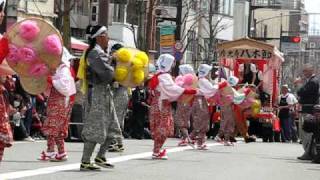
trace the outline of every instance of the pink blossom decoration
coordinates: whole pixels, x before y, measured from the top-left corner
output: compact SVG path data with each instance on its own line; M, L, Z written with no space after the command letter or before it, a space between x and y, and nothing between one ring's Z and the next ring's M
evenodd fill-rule
M233 101L233 95L226 95L225 97L227 102L229 103Z
M9 53L6 58L8 62L13 62L11 63L17 64L19 60L20 60L18 51L19 49L18 47L12 44L10 44L9 47Z
M209 98L208 101L210 104L222 105L220 104L222 104L221 100L221 96L219 92L215 93L215 95Z
M194 75L190 74L186 74L185 76L184 74L184 87L191 87L193 85L194 79Z
M25 20L27 21L22 22L20 26L20 30L19 33L22 38L28 41L33 41L38 35L40 31L40 29L35 21L29 20Z
M184 83L184 79L183 76L180 75L175 78L175 82L177 85L182 87Z
M45 64L41 63L42 64L35 64L35 65L30 67L29 71L29 75L37 77L41 77L48 74L49 73L49 69L48 68Z
M48 53L55 55L57 55L57 56L62 54L62 46L60 40L60 38L55 34L51 35L50 35L45 38L43 42L44 48Z
M22 47L24 48L20 48L18 51L18 55L21 61L27 63L31 63L35 61L36 59L36 51L35 53L34 49L27 47Z

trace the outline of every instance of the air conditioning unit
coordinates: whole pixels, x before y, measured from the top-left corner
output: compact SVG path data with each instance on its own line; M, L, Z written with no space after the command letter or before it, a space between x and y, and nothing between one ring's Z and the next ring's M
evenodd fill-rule
M313 49L316 48L316 43L314 42L310 42L309 47Z
M315 57L315 51L311 51L309 54L310 57Z

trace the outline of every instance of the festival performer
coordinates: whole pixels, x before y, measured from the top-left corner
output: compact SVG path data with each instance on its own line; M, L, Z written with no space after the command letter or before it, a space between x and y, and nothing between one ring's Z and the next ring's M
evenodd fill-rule
M242 137L243 137L245 142L248 143L257 141L256 140L256 138L252 136L249 136L248 131L247 118L252 114L251 111L251 106L256 96L256 94L249 88L243 88L237 91L240 91L240 93L244 93L245 95L245 99L240 103L235 105L234 107L235 119L236 127L235 132L233 136L237 136L235 135L239 132Z
M1 75L0 78L0 161L1 163L3 156L5 147L6 148L12 146L13 139L11 127L9 122L9 118L10 108L9 100L7 95L7 92L4 86L4 84L6 81L6 75L2 68L0 70ZM3 60L8 53L8 40L5 38L1 36L0 39L0 66L4 66L4 64L1 64ZM0 0L0 23L1 25L3 20L5 13L4 15L4 10L6 2L5 0Z
M198 83L198 87L199 91L192 103L192 112L193 126L193 130L191 134L191 138L196 140L197 149L202 150L207 150L208 148L206 144L205 145L206 134L209 129L209 122L210 118L207 99L213 97L216 93L218 89L218 87L212 84L209 80L210 76L211 76L210 72L212 68L212 66L206 64L202 64L199 66L198 73L199 80Z
M12 146L13 138L11 127L9 121L9 115L15 112L12 112L12 108L9 103L8 94L7 90L5 89L4 84L6 81L6 75L1 75L0 78L0 163L1 161L4 153L4 149ZM0 73L3 74L3 72Z
M163 146L168 136L173 135L173 123L171 102L176 100L183 94L195 94L197 90L191 89L186 89L179 86L175 84L170 74L169 73L174 64L175 60L173 56L169 54L161 54L157 61L158 73L153 76L149 83L149 87L152 95L151 102L151 107L149 113L150 123L150 127L152 135L154 142L154 147L152 157L154 159L161 159L165 160L168 159L165 149L160 150Z
M83 72L77 76L83 79L86 78L85 84L89 88L83 88L83 91L87 89L85 103L85 107L84 124L82 132L82 137L84 142L84 146L80 169L81 171L99 170L101 169L89 161L97 143L101 145L98 154L94 160L96 165L106 168L113 168L114 166L106 161L105 154L114 136L111 132L111 129L117 128L119 125L115 111L111 87L111 84L113 80L113 74L114 70L110 63L110 59L105 52L108 46L108 39L107 28L104 26L97 25L95 26L88 26L87 32L90 36L89 41L90 41L90 45L86 52L84 57L85 63L82 63L80 72ZM86 76L82 76L85 72Z
M8 54L9 50L8 40L5 36L4 38L0 33L0 65L4 59ZM5 10L6 0L0 0L0 26L2 23L5 15L4 8Z
M116 81L114 81L112 85L115 107L116 112L118 121L119 121L119 129L114 129L117 131L115 132L114 133L115 137L114 138L111 145L109 147L108 151L111 152L120 152L124 151L123 138L122 132L124 127L124 121L127 111L128 103L129 99L128 92L128 88L121 85ZM111 55L113 56L117 50L118 50L123 47L121 44L116 44L111 47ZM116 61L114 60L115 62L113 66L115 67L116 65Z
M224 81L219 84L220 105L221 113L221 118L219 134L220 137L224 137L224 145L227 146L232 146L233 144L230 140L230 139L233 135L235 127L235 123L234 108L234 102L235 90L230 86L235 86L238 82L239 81L236 77L232 76L228 77L228 81Z
M55 75L48 77L48 83L51 84L51 88L47 108L47 118L44 122L42 129L43 134L47 136L47 150L42 152L38 160L47 161L47 160L54 161L67 161L67 153L65 149L65 145L64 140L68 135L69 120L71 115L72 106L74 102L74 96L76 92L75 82L71 72L70 61L73 57L70 54L66 48L64 48L61 65L56 69ZM55 145L57 145L58 153L55 152Z
M175 120L178 127L182 135L182 139L178 144L178 146L185 146L189 144L192 144L192 141L189 136L188 130L190 126L191 110L193 109L191 108L192 102L194 97L190 96L186 97L182 96L177 100L177 109L175 115ZM184 88L192 88L193 85L195 80L197 80L197 78L194 73L192 66L187 64L184 64L179 66L179 70L180 74L175 80L176 84ZM188 98L188 100L182 99L184 98Z

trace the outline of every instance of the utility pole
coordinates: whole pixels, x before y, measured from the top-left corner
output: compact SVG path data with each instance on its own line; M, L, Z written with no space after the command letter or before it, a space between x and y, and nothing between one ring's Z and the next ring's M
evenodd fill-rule
M280 24L281 22L280 27L280 35L279 46L279 50L282 51L282 43L283 29L282 21L283 19L283 15L281 12L281 15L280 22L281 20Z
M3 19L3 21L1 25L0 26L0 32L2 35L5 31L6 33L7 23L7 16L5 15ZM6 15L7 13L7 7L9 2L7 2L7 4L4 8L4 10L3 10Z
M99 0L99 13L98 22L100 25L104 25L104 26L108 27L109 19L109 7L110 1L108 0Z
M213 29L213 21L214 11L214 7L219 6L217 7L222 6L217 2L219 1L210 0L209 3L209 34L209 40L208 49L207 64L211 64L211 63L213 59L213 53L214 47L213 47L215 42L213 41L215 40L214 33L215 29Z
M68 0L64 0L64 4L63 17L63 40L64 46L68 49L72 48L71 47L70 45L71 43L71 34L70 29L71 31L70 24L70 12L72 8L71 6L71 2Z
M140 0L138 1L137 2L136 11L135 11L138 17L137 19L138 23L138 37L137 44L139 49L143 49L147 46L145 46L146 41L145 34L145 26L146 10L146 2L144 0Z
M251 28L252 14L253 9L252 8L252 0L248 0L249 4L249 8L248 23L247 36L250 37L251 37Z
M200 44L201 44L200 40L202 33L202 27L203 29L202 22L203 24L202 19L202 15L203 15L201 11L202 7L202 1L204 0L199 0L198 10L199 14L200 18L199 16L198 27L198 32L196 53L196 60L195 58L194 62L193 66L195 67L198 67L198 61L199 61L201 57L200 50Z
M175 37L176 42L180 41L181 39L181 29L182 21L181 23L182 19L182 10L183 4L182 0L178 0L180 1L177 1L177 7L176 20L175 18L176 22L176 26ZM181 59L179 60L177 60L175 66L173 70L173 76L178 76L179 74L179 66L181 63Z
M154 27L153 28L154 15L153 13L156 1L157 0L149 0L147 16L146 34L146 40L145 47L144 49L146 53L149 53L150 48L152 45L152 30Z
M182 21L181 23L182 19L182 10L183 4L182 0L181 0L177 2L177 6L176 21L176 25L175 40L177 41L181 40L181 29Z

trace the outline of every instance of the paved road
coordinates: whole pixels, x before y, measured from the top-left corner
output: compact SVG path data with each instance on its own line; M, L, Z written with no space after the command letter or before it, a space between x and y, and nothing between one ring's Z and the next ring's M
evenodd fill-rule
M320 180L320 165L296 160L296 157L302 153L301 144L263 143L260 142L248 144L240 142L233 147L226 147L213 141L209 141L210 150L206 151L199 151L188 148L177 148L175 145L179 142L175 139L171 139L165 144L169 151L169 161L157 160L151 160L152 141L148 140L129 140L125 141L127 150L123 153L109 153L110 160L115 163L116 167L114 170L104 170L100 172L79 172L79 163L82 152L82 143L66 143L70 159L66 162L55 163L49 162L40 162L36 160L39 154L45 147L45 142L37 142L33 143L27 142L16 143L14 147L6 150L4 160L1 165L0 170L0 180L12 179L35 180L142 180Z

